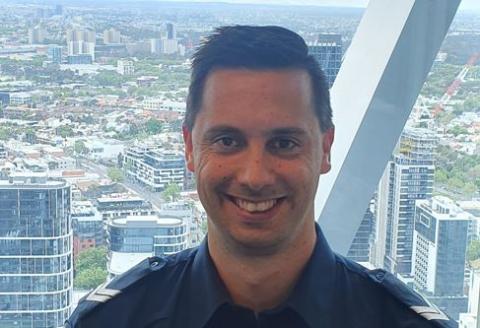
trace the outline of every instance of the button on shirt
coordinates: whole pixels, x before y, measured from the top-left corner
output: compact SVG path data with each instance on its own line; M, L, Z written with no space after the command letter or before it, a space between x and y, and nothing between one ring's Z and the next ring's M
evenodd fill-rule
M209 253L206 239L197 249L188 250L166 258L152 258L141 263L130 271L118 277L106 286L110 293L118 289L119 294L104 302L90 302L86 296L69 321L67 327L84 328L108 327L157 328L223 328L276 327L313 328L317 327L358 328L457 327L456 323L439 312L433 316L428 316L435 312L419 295L410 290L390 274L380 270L371 271L332 252L317 224L317 240L312 255L291 294L284 303L273 309L256 314L251 310L234 304L218 274Z

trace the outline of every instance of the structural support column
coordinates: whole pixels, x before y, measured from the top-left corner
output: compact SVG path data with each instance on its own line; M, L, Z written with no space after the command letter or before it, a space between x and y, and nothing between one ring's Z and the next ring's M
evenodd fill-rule
M315 212L326 236L335 251L341 254L347 253L387 162L401 133L430 69L458 8L460 0L371 0L366 10L344 59L342 66L331 90L331 94L336 134L332 157L332 171L321 177L315 201Z

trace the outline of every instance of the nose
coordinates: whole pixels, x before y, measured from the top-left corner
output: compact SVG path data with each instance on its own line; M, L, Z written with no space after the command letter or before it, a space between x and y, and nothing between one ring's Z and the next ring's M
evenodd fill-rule
M245 150L245 154L239 163L238 162L239 168L237 178L238 183L244 187L254 191L260 191L273 185L274 181L273 159L266 151L263 145L251 145Z

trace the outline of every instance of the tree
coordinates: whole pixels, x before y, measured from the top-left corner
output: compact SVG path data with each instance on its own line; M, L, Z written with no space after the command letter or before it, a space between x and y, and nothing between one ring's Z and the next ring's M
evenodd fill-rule
M64 126L59 126L56 130L56 134L62 137L62 138L71 137L74 135L73 131L72 127L71 127L67 125L62 125Z
M153 135L158 134L162 131L163 126L161 121L151 118L146 123L146 130L149 135Z
M467 252L467 258L470 262L480 259L480 240L473 240L468 247Z
M102 269L97 267L91 268L85 270L78 273L74 280L75 288L82 289L91 289L103 283L106 279L108 274L106 269Z
M124 176L122 170L118 168L114 167L110 167L107 172L107 174L110 179L115 182L123 182L124 180Z
M104 247L94 247L96 248L91 248L80 253L76 259L74 284L76 288L87 289L93 288L104 282L107 276L107 249Z
M85 144L82 140L78 140L74 142L76 143L75 144L74 149L77 155L78 154L86 154L88 153L88 149L85 145Z
M439 168L435 170L435 174L434 177L435 182L442 184L445 184L448 180L448 176L446 172L443 169Z
M167 201L176 201L178 198L181 190L177 183L169 183L165 188L162 193L162 197Z
M455 137L461 134L468 134L468 130L465 128L457 125L448 130L448 132L453 134Z

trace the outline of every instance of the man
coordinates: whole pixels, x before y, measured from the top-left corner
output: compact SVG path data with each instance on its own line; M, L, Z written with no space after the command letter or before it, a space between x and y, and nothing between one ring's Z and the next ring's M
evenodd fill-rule
M370 271L332 252L314 219L314 199L320 175L330 171L330 151L334 136L328 89L324 76L299 35L279 27L232 26L218 29L200 48L194 57L185 124L183 129L187 168L195 173L199 196L208 216L208 236L198 249L188 250L167 258L150 258L108 284L90 293L80 304L67 325L74 327L176 327L187 328L248 327L454 327L455 323L383 270Z

